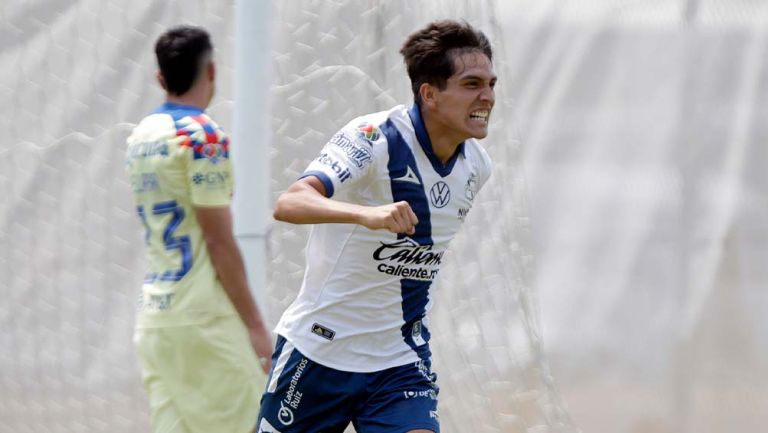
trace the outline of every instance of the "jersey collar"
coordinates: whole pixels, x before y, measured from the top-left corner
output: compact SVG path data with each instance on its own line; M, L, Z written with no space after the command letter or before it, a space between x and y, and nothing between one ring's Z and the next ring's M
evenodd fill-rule
M198 115L203 114L204 111L198 107L170 102L166 102L163 104L154 111L155 114L162 113L170 114L173 118L177 120L184 117L192 115Z
M419 105L415 102L409 110L408 113L414 128L417 139L422 149L428 158L435 171L442 177L444 177L450 174L454 165L460 154L464 157L464 152L465 142L460 143L456 151L450 158L447 163L443 164L433 152L433 148L421 115Z

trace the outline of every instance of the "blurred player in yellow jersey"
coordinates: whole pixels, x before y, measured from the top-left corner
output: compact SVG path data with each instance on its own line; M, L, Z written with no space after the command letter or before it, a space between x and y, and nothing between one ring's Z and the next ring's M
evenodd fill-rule
M149 396L154 433L248 433L254 431L272 347L269 331L265 327L248 286L243 261L232 232L231 202L233 181L228 138L204 112L214 93L215 67L212 58L213 50L208 33L202 28L183 26L170 29L157 40L155 50L159 66L158 80L167 93L166 102L140 122L128 139L126 162L139 217L144 225L148 267L143 286L136 326L135 341L143 370L142 377Z

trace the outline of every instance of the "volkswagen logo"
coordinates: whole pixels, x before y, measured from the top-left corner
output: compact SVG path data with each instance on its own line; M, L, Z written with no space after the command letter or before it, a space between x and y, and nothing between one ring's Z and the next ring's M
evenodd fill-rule
M439 181L431 187L430 194L430 199L433 206L437 208L442 208L446 206L449 202L451 197L450 188L444 181Z

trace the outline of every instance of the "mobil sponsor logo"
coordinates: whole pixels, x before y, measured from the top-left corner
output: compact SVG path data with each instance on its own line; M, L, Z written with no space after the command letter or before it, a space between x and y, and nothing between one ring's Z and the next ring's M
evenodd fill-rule
M425 281L432 281L436 278L444 253L435 249L433 244L422 245L410 238L406 237L395 242L380 242L380 246L373 252L372 257L377 263L376 268L378 272L403 278Z
M326 152L322 152L316 160L322 164L328 166L333 170L340 182L344 182L351 177L351 173L348 167L346 167L337 160L331 156Z
M348 159L358 167L361 168L372 161L372 152L369 145L360 142L360 141L352 139L342 132L339 132L331 138L330 143L336 146L350 158Z

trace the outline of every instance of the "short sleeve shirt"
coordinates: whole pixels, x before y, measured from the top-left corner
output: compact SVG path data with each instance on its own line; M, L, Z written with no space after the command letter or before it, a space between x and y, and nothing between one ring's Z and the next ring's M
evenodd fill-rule
M148 269L143 286L137 325L141 327L164 326L199 323L213 317L236 313L219 282L209 256L195 212L196 206L217 207L230 205L233 187L233 178L229 152L229 139L214 121L197 107L166 103L140 122L127 140L126 167L136 205L136 210L145 228L146 256Z
M310 358L327 366L345 371L367 372L376 371L428 358L430 332L426 315L432 304L433 285L444 259L444 253L472 207L478 192L491 174L491 160L477 141L470 139L461 144L451 159L445 165L435 156L417 106L410 108L398 106L389 110L356 118L331 137L318 156L308 166L303 176L315 176L324 184L327 195L334 199L369 206L377 206L402 201L408 202L418 218L415 235L394 234L384 230L370 230L363 226L351 224L321 224L313 227L306 250L306 271L299 295L282 317L276 330Z

